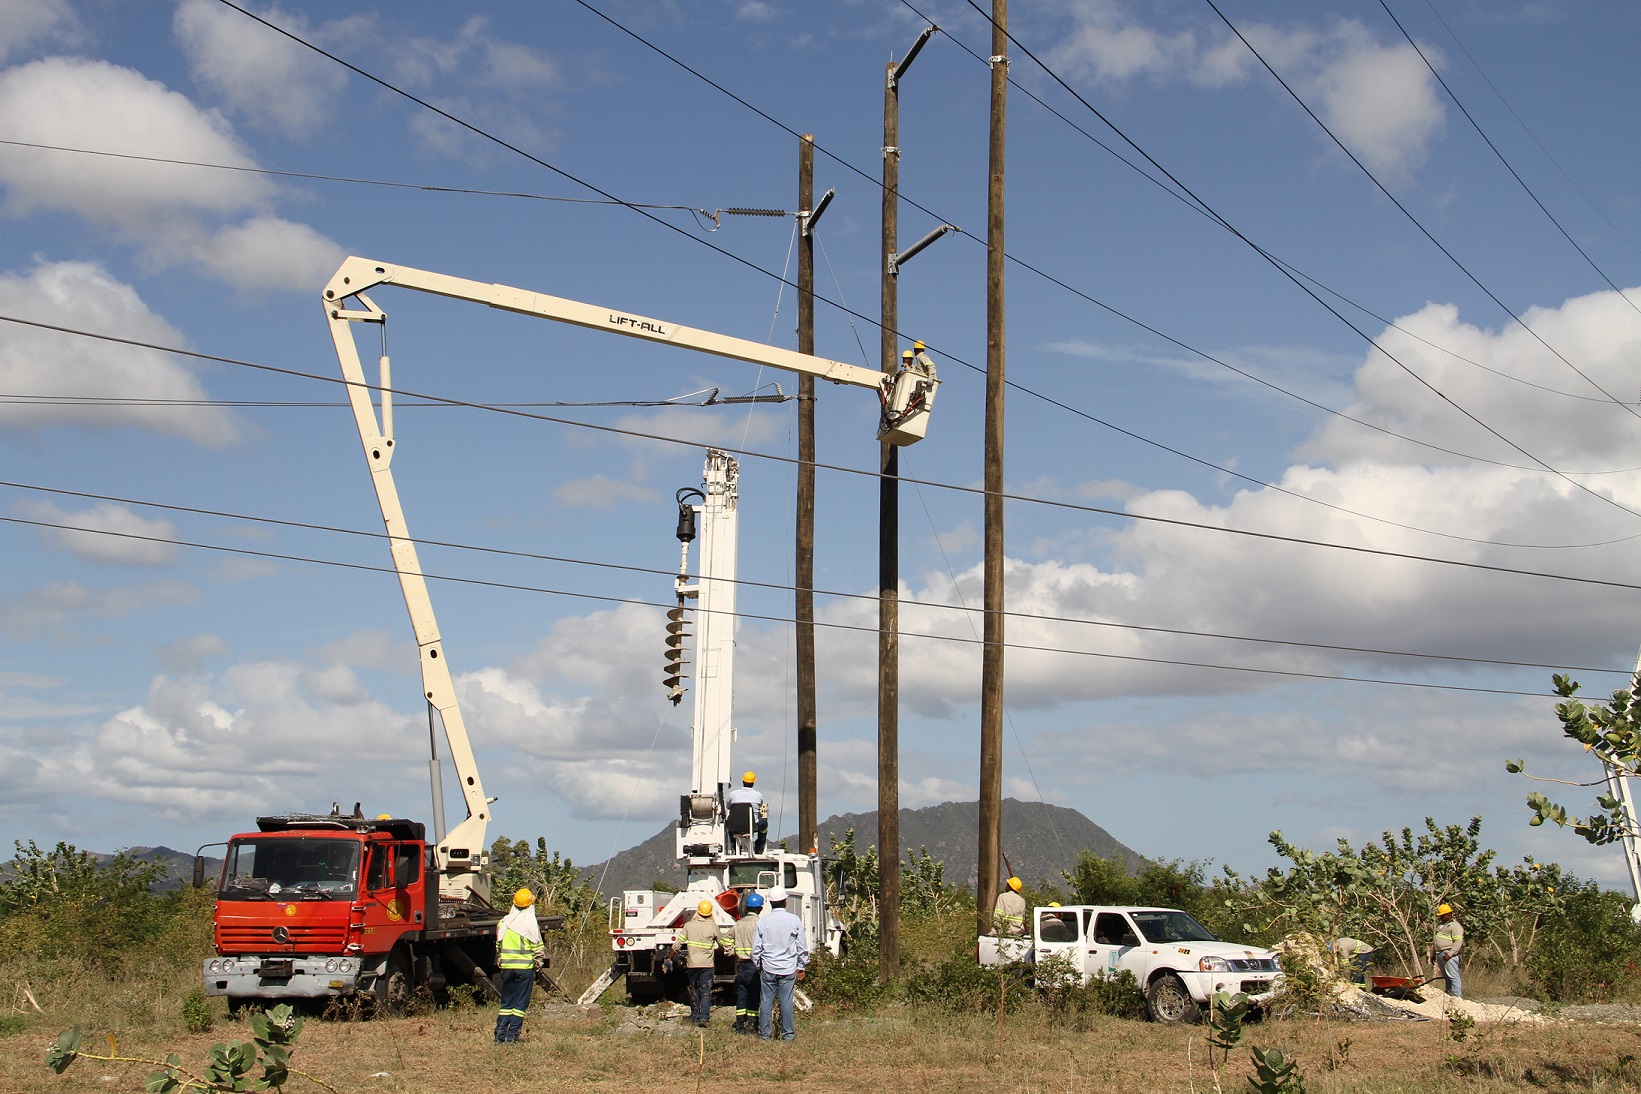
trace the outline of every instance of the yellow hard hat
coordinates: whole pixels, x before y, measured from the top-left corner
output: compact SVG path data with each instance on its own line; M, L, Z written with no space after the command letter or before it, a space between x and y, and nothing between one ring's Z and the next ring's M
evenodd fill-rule
M390 813L382 813L377 816L375 820L381 821L393 819Z
M697 914L703 917L712 915L713 904L711 900L702 899L697 906Z
M531 906L535 903L536 898L533 892L528 888L521 888L515 892L513 899L514 906L520 908L527 908Z
M913 341L913 350L921 352L927 348L925 344L921 341Z
M1437 913L1439 915L1447 915L1452 914L1453 908L1448 904L1444 903L1438 906Z
M1059 908L1062 906L1060 902L1056 901L1051 901L1048 906L1052 908Z
M752 771L746 771L743 776L743 784L750 785L755 783L756 779L755 773Z
M912 358L914 355L914 351L909 349L905 350L901 353L902 358Z
M1007 879L1007 884L1010 889L1016 892L1022 891L1022 882L1017 876L1012 876Z

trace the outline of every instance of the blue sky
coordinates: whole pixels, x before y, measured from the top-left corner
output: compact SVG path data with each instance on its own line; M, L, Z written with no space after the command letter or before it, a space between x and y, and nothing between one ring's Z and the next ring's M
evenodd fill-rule
M1009 567L1006 794L1076 807L1142 853L1262 868L1271 828L1309 845L1482 813L1489 843L1617 882L1617 854L1525 827L1525 781L1504 774L1508 757L1566 778L1594 775L1557 737L1545 666L1571 668L1597 696L1621 684L1636 650L1638 589L1502 573L1282 541L1270 535L1633 585L1641 582L1635 348L1641 342L1640 151L1629 137L1641 14L1621 5L1394 1L1378 3L1222 3L1207 3L1087 0L1015 6L1008 152L1008 486ZM254 815L361 800L369 811L426 816L426 729L407 619L380 539L379 520L317 300L345 254L527 288L783 346L795 346L793 217L706 219L688 210L796 208L797 132L816 134L816 190L838 190L819 231L817 352L875 366L877 308L883 68L925 25L904 3L249 4L250 11L551 166L487 140L212 0L165 4L0 0L0 157L0 315L321 376L318 380L0 322L1 495L0 839L191 847L246 827ZM686 788L689 727L659 686L666 576L428 545L434 599L496 818L491 835L537 837L587 863L655 832ZM940 605L978 605L988 69L989 28L971 5L941 1L917 9L942 25L901 86L902 246L944 221L962 227L907 264L900 278L901 333L927 341L945 379L929 438L906 453L902 506L905 629L902 653L904 805L973 798L977 767L978 618ZM402 406L394 465L413 534L445 543L665 570L675 565L671 492L699 481L702 443L743 448L741 576L791 583L792 468L796 416L785 405L561 408L541 412L669 440L623 436L486 409ZM713 387L737 395L790 376L405 292L379 291L398 387L478 404L662 400ZM875 644L870 600L822 596L820 767L821 815L875 807ZM739 629L738 762L759 772L784 832L796 826L790 626L747 618ZM820 471L816 586L858 596L875 588L876 485L866 476ZM849 469L875 466L871 394L827 387L818 402L820 460ZM748 588L742 611L787 618L790 594ZM1334 316L1249 244L1282 262L1341 314Z

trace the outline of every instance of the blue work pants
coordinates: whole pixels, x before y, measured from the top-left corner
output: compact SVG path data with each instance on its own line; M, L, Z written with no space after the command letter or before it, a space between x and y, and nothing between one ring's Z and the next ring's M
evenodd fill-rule
M534 979L534 970L504 969L500 975L500 1006L494 1036L496 1043L518 1042L531 996Z
M715 969L709 966L704 968L688 968L688 976L691 1004L691 1018L697 1025L704 1026L709 1023Z
M794 1006L793 996L796 982L796 974L773 974L763 969L760 973L760 992L758 1033L761 1040L769 1040L773 1032L773 1021L772 1008L778 1001L782 1018L782 1039L788 1041L795 1039Z

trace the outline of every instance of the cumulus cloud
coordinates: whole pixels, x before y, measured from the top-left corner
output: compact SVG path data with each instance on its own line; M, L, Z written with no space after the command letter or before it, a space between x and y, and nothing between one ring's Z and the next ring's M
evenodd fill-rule
M104 502L76 511L66 510L49 501L35 502L24 500L15 505L16 512L30 520L61 527L39 527L35 530L50 547L68 552L88 561L139 566L159 566L170 562L178 548L174 543L160 541L175 538L175 524L162 518L146 519L122 504Z
M251 174L10 146L0 149L0 183L6 187L5 211L14 216L45 209L73 213L140 247L146 262L158 269L185 263L219 276L233 276L237 288L312 288L332 272L342 256L341 249L308 229L278 219L269 211L277 192L265 178ZM51 57L0 72L0 128L19 140L109 152L237 166L256 166L226 120L218 112L201 110L186 97L130 69L99 61Z
M81 28L77 17L67 0L0 0L0 62L38 42L73 43L81 37Z
M176 357L153 351L13 324L0 342L0 387L15 398L0 404L0 427L31 428L69 424L100 428L132 427L179 436L217 449L237 437L240 423L230 411L210 406L162 405L167 402L206 402L207 393L194 376ZM183 345L186 338L148 307L133 289L94 265L75 262L41 263L26 274L0 274L0 311L22 318L161 344ZM125 405L109 400L135 400Z
M173 17L173 30L188 59L194 78L220 96L228 109L256 124L299 138L311 135L344 93L348 76L340 67L272 30L212 0L182 0ZM361 24L358 18L314 28L305 17L275 8L264 10L249 8L257 14L305 39L321 43L342 36L346 29Z
M174 674L186 674L200 671L205 661L222 656L228 652L230 648L225 640L214 634L199 634L167 644L156 651L157 659L168 672Z
M1417 51L1404 42L1381 43L1369 29L1356 20L1340 19L1325 28L1249 24L1241 28L1246 38L1356 155L1377 173L1395 180L1418 167L1444 126L1445 114L1436 81ZM1142 23L1115 0L1082 0L1074 6L1074 27L1049 54L1050 63L1063 71L1112 86L1146 78L1159 83L1186 82L1207 88L1227 87L1266 76L1243 42L1217 28L1202 32L1190 26L1168 32ZM1441 54L1427 46L1424 54L1439 66Z

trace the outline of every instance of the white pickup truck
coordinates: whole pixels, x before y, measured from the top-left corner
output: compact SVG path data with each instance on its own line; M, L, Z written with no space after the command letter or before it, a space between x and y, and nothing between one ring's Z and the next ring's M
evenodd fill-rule
M1281 978L1279 958L1270 950L1219 941L1189 914L1173 908L1082 906L1036 908L1029 937L979 936L978 959L983 966L1019 962L1032 965L1051 957L1061 957L1080 973L1084 986L1095 976L1113 975L1127 969L1144 991L1151 1018L1166 1023L1195 1021L1210 998L1217 992L1244 992L1258 1002L1278 988Z

